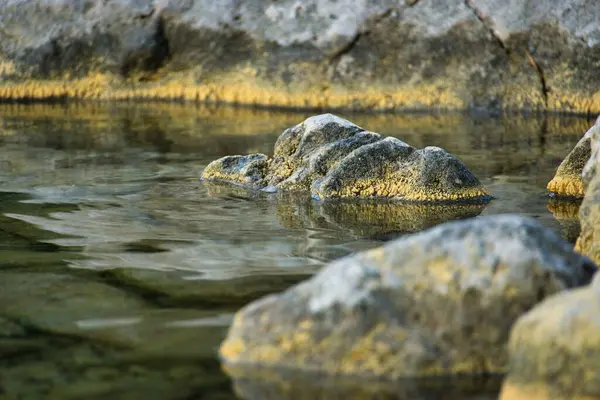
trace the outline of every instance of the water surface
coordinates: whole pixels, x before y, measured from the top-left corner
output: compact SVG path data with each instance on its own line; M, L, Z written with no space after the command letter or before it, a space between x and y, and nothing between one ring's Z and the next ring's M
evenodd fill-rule
M395 136L416 147L437 145L460 157L496 197L487 207L451 208L356 202L316 202L309 197L258 193L237 187L199 182L198 177L209 162L223 155L259 152L271 154L275 139L285 128L300 122L310 114L172 105L77 105L0 105L0 398L159 398L163 399L308 398L373 398L449 398L495 399L497 382L435 384L430 391L413 388L413 384L358 386L339 382L335 384L293 377L231 381L221 369L215 354L236 309L267 293L280 291L318 271L326 262L451 219L510 212L532 215L573 243L578 234L577 205L549 203L545 186L562 159L593 122L582 118L473 118L457 115L342 115L369 130Z

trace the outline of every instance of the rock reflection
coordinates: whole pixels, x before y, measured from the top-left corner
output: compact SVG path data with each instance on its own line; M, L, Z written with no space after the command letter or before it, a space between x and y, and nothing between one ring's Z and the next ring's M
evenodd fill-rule
M236 395L245 400L273 400L277 399L298 400L312 400L316 399L339 400L355 399L410 400L432 400L436 399L455 400L489 400L496 399L500 384L500 377L486 378L452 378L410 379L393 382L373 381L308 374L301 374L269 369L243 368L226 366L224 370L232 379Z
M581 205L581 201L577 201L557 200L553 199L548 202L547 207L554 217L559 222L561 229L561 236L571 243L575 243L580 234L581 228L579 218L579 210Z
M289 228L316 228L346 231L358 237L369 237L375 239L391 236L398 236L419 231L447 221L474 217L480 214L485 209L486 205L480 204L458 204L432 205L428 204L360 201L337 201L315 202L300 198L293 199L287 196L284 201L280 201L277 206L277 217L281 224Z

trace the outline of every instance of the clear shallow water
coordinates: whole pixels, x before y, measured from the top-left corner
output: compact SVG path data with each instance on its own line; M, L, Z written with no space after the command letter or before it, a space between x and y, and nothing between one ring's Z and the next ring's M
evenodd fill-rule
M592 122L581 118L524 119L518 116L474 119L456 115L343 115L364 128L397 137L417 147L439 145L461 158L489 189L495 198L487 207L421 207L380 203L316 202L307 197L257 193L235 187L199 182L198 177L207 163L225 154L270 153L280 131L303 120L308 114L164 105L137 106L79 105L68 106L0 106L0 398L220 398L346 398L351 394L357 398L443 398L492 399L498 382L436 383L429 392L414 388L412 384L357 386L346 382L328 383L292 376L231 381L221 369L215 353L237 308L269 292L280 291L312 274L328 261L361 250L371 248L391 239L451 219L510 212L532 215L573 242L578 235L577 205L548 203L545 186L560 162Z

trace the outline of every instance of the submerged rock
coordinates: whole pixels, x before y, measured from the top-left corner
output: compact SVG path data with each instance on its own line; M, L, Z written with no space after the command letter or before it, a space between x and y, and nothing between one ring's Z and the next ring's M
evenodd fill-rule
M589 159L591 154L591 136L599 129L600 123L600 117L593 126L589 129L559 166L554 177L547 185L548 190L555 196L574 197L584 197L584 187L582 177L582 172L585 165Z
M276 142L273 157L267 161L266 155L232 156L224 157L209 164L201 176L205 179L221 180L267 190L310 191L315 198L385 198L410 201L423 201L490 200L487 191L460 160L438 147L415 148L395 138L389 137L385 138L376 133L370 132L346 120L330 114L325 114L312 117L297 125L284 131Z
M502 215L449 223L392 242L386 246L337 260L327 266L312 278L278 295L272 295L250 304L238 312L226 339L220 349L220 354L227 365L280 367L345 375L376 376L388 379L404 377L502 372L506 366L506 344L511 326L519 316L547 296L558 291L587 283L596 269L588 259L573 252L570 245L532 219L510 215Z
M592 286L552 296L523 316L517 321L511 333L509 347L509 372L502 391L501 400L554 400L595 399L600 398L600 324L600 289L597 277Z

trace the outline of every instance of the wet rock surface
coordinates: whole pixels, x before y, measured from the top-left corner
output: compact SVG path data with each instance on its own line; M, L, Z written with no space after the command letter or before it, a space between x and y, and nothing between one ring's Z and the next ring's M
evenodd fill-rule
M324 114L309 118L297 125L284 131L276 142L273 157L269 160L262 154L223 157L209 164L201 175L203 179L226 181L269 191L279 190L288 191L310 191L315 198L382 198L411 201L453 201L464 200L489 201L489 195L476 177L455 157L438 147L428 147L416 149L396 138L390 137L384 138L377 133L369 132L346 120L331 114Z
M585 134L559 166L555 175L552 180L548 183L548 189L552 195L560 197L567 197L582 198L584 195L584 188L582 175L584 167L591 155L591 138L600 127L600 117L596 122Z
M227 338L219 351L227 365L277 367L345 375L375 376L390 379L414 376L498 373L506 369L506 344L512 323L522 314L553 293L588 283L596 268L588 259L573 252L570 245L531 219L510 215L503 215L449 223L392 242L383 247L335 261L312 278L278 295L271 295L248 305L237 313Z
M538 400L595 399L600 397L600 379L597 373L600 367L598 359L600 351L600 289L599 280L595 279L593 285L552 296L523 316L517 321L511 333L509 347L510 357L508 378L505 380L501 400L514 400L529 399Z
M546 1L542 3L471 0L397 2L390 0L367 2L315 0L305 1L230 0L215 2L211 0L175 1L131 0L117 2L5 0L0 5L0 75L4 78L0 88L0 99L90 98L95 99L168 99L298 108L333 107L376 110L422 109L495 109L552 110L586 112L600 111L597 63L600 58L598 13L593 0Z

